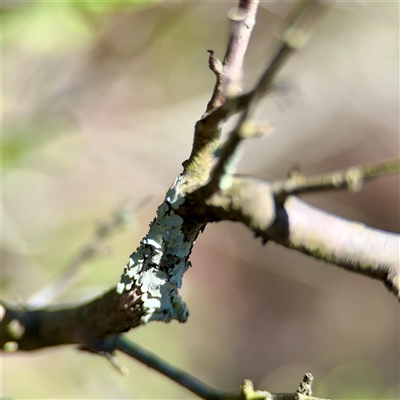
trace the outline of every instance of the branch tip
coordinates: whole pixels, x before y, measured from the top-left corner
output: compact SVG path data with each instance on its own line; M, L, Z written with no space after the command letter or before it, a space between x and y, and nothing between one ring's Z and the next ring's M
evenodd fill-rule
M302 394L306 396L312 396L312 386L314 379L313 375L310 373L306 373L303 377L301 381L299 386L296 391L296 394Z
M122 375L126 375L129 371L129 369L123 365L122 365L118 359L113 353L109 352L100 352L99 355L104 356L118 372Z
M209 54L209 67L212 72L217 76L217 79L223 79L223 66L220 60L214 56L214 51L212 50L207 50L207 51Z
M307 177L300 170L296 165L290 169L287 179L281 181L277 181L272 184L275 195L279 197L321 191L347 189L352 192L356 192L360 191L365 181L381 176L399 172L400 164L400 160L390 160L358 166L354 166L342 171L336 171L324 174Z

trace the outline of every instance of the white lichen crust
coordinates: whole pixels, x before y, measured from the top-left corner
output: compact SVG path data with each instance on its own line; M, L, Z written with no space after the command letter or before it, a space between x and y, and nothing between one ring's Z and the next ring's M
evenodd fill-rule
M153 320L160 320L168 322L174 319L184 323L189 315L185 304L178 294L178 290L182 285L182 276L191 264L188 260L193 242L185 240L182 230L184 219L175 213L185 199L179 194L180 178L178 177L169 191L164 202L158 209L156 219L151 223L149 231L137 249L130 257L120 281L117 286L117 291L120 295L125 291L140 289L143 311L142 322L146 323Z

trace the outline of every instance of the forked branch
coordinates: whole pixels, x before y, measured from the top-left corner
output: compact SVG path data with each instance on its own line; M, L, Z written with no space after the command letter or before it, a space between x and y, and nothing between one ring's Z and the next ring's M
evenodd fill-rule
M209 62L210 68L216 76L216 82L211 99L208 104L206 111L202 118L196 123L192 151L189 159L184 162L184 170L183 174L193 182L200 182L204 183L208 178L222 131L222 126L229 114L233 113L236 106L236 99L231 102L230 110L223 115L219 114L219 118L207 118L216 110L224 106L227 96L236 97L241 93L242 69L244 58L254 25L259 2L259 0L240 0L238 7L231 10L230 14L231 26L231 32L223 63L214 57L214 52L209 50L210 55Z
M293 196L282 195L282 189L285 185L270 183L255 178L234 176L231 187L216 193L207 200L208 209L203 209L208 215L213 214L215 220L229 220L242 222L265 241L271 240L288 248L296 250L321 260L370 277L382 281L388 289L400 299L399 276L399 257L400 235L370 228L360 223L343 219L313 207ZM357 184L368 178L371 171L387 171L380 162L375 170L372 166L350 168L351 173L335 173L323 175L324 189L345 188ZM354 171L358 171L356 184L352 181L346 183L345 175L351 175ZM315 178L304 178L304 182L311 182L310 190L316 188L315 182L320 182L320 177ZM303 183L300 190L307 191L307 185ZM387 166L390 170L395 162L388 162ZM325 184L333 181L339 184ZM295 190L295 185L291 185L291 190Z
M292 173L287 180L270 183L254 178L235 175L239 145L244 140L258 135L266 128L253 125L252 118L259 99L270 91L275 77L288 58L304 44L321 13L321 7L314 1L299 4L282 35L281 43L254 89L245 94L240 94L243 59L254 23L259 0L240 0L238 8L231 12L232 29L227 51L222 63L210 53L210 66L217 79L212 97L202 118L196 123L193 147L189 159L183 163L183 173L176 178L158 209L149 231L129 258L119 283L105 294L87 304L61 309L26 310L4 304L0 306L0 319L1 347L6 351L32 350L65 344L78 344L81 349L108 356L117 349L136 358L178 382L203 398L225 399L316 400L312 395L310 377L306 375L298 390L288 394L276 394L254 391L251 383L246 381L238 393L229 394L214 390L191 377L164 365L133 347L120 337L120 333L155 320L166 322L173 320L186 322L189 312L179 294L184 274L190 265L189 259L195 240L210 221L231 220L241 222L265 241L272 240L284 246L382 281L392 292L399 296L399 236L370 228L315 209L293 196L304 192L347 188L358 191L365 180L387 173L398 172L399 164L398 160L363 167L353 168L343 172L308 178L299 173ZM238 122L218 155L217 151L223 124L229 116L241 112Z

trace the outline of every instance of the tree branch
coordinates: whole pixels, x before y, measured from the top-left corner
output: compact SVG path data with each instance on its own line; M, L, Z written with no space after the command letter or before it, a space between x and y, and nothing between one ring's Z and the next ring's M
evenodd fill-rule
M281 45L253 91L245 95L228 100L232 112L244 106L244 112L225 146L209 184L193 192L194 188L205 184L209 176L225 115L218 114L220 119L208 119L225 101L224 82L239 82L243 59L254 22L258 0L243 0L232 14L235 20L222 70L214 56L210 53L210 65L217 76L217 85L212 96L220 100L212 100L207 116L197 123L192 153L185 165L183 174L178 177L167 193L165 200L158 209L157 216L151 224L149 232L131 256L116 288L87 304L58 310L19 310L5 306L0 330L2 348L32 350L44 347L72 343L94 352L104 351L105 341L114 335L152 320L169 321L173 319L183 322L188 318L188 311L178 293L183 275L190 265L189 258L194 241L210 220L226 220L241 221L266 241L271 240L323 260L383 281L390 290L399 296L398 253L398 236L369 228L319 211L288 195L307 191L340 188L358 189L363 180L398 169L398 161L351 169L344 172L310 178L292 174L287 180L271 184L254 179L234 176L234 156L240 141L258 134L260 130L249 122L258 99L267 92L276 74L290 55L306 41L317 15L315 2L302 4L289 20ZM223 74L225 80L219 85L218 80ZM230 177L220 186L223 176Z
M81 305L57 309L28 310L14 307L2 302L0 306L1 311L0 328L0 345L3 350L14 352L18 350L29 351L41 349L45 347L69 344L77 344L83 349L96 353L104 352L109 348L113 335L130 329L141 324L141 318L144 312L141 308L140 293L126 293L119 295L114 288L102 296L88 303Z
M228 189L217 192L206 201L206 207L197 209L201 213L211 213L215 220L225 220L240 221L250 228L256 235L262 237L264 242L272 240L284 246L341 267L382 281L388 289L400 298L399 287L399 252L400 239L399 235L370 228L360 223L346 220L315 208L292 196L283 199L277 199L274 192L274 185L255 178L236 176L233 180L232 186ZM200 191L196 195L203 196Z
M215 152L217 148L221 134L222 126L225 118L213 119L205 119L204 117L223 105L227 95L236 96L241 82L241 78L243 61L255 22L259 0L239 0L239 7L232 9L229 15L232 23L232 27L223 63L216 59L213 52L209 50L210 54L209 60L210 68L216 75L216 82L211 99L207 106L206 112L200 120L196 123L194 136L194 140L190 157L183 163L184 169L183 175L189 178L193 181L202 182L208 179L212 164L215 158Z
M400 172L400 159L396 159L377 163L373 163L361 166L354 166L342 171L338 171L316 176L307 177L297 170L291 172L286 180L277 181L272 184L272 190L277 198L283 198L289 195L296 195L305 193L341 189L348 189L351 191L358 191L362 188L364 181L379 177L383 175L391 174Z
M236 172L235 169L239 159L238 154L238 147L243 140L259 136L265 129L255 126L251 121L256 108L260 100L269 90L277 74L290 57L305 44L311 34L316 20L320 15L323 8L316 0L308 2L301 2L287 22L288 26L283 33L281 43L272 59L261 76L256 86L248 95L245 99L246 104L240 117L234 129L230 132L229 137L222 149L221 154L213 171L208 186L207 191L209 195L217 190L227 188L232 181L231 177ZM233 103L231 112L237 108L237 104Z
M312 385L313 377L310 373L305 374L297 390L292 393L270 393L266 391L255 391L251 381L245 380L239 392L227 392L213 388L202 382L192 375L169 364L154 354L149 352L125 338L121 336L116 341L115 349L135 359L149 367L159 372L201 398L208 400L257 400L325 400L312 396Z
M154 369L198 396L204 399L234 399L239 398L233 393L229 393L215 389L207 385L188 373L177 368L169 364L154 354L147 351L122 336L118 338L116 345L116 349L146 365L148 367Z
M256 21L255 20L259 4L259 0L239 0L239 6L231 9L228 15L231 22L231 31L228 42L227 48L222 65L222 69L215 69L211 68L218 78L210 101L207 106L206 114L223 104L227 96L232 97L237 95L241 90L240 86L242 82L242 78L244 57L249 43L252 31ZM212 53L210 59L214 56Z
M286 180L270 184L256 179L233 176L234 169L227 168L227 162L236 151L238 141L258 134L259 130L246 123L258 96L268 90L274 76L297 42L296 35L303 32L302 25L309 26L309 5L302 5L291 20L289 33L273 61L269 65L255 89L246 97L242 96L246 110L237 130L225 147L226 155L221 158L210 184L218 182L218 187L211 190L203 179L209 175L220 128L218 124L202 139L197 127L192 155L196 154L171 186L152 223L149 232L129 259L117 287L100 297L87 304L56 310L40 310L32 311L5 306L0 331L2 335L1 348L28 350L70 343L75 343L93 352L103 352L108 338L152 320L160 320L167 322L173 319L183 322L188 318L188 310L177 292L182 284L183 275L190 265L189 258L194 241L208 222L220 220L241 221L265 241L271 240L309 255L380 280L395 294L399 296L398 256L398 236L369 228L319 211L288 195L294 193L333 188L346 188L358 189L362 181L398 169L398 161L376 164L318 177L305 178L300 174L293 174ZM250 35L251 25L247 26L244 17L236 29L226 55L224 68L241 62L249 37L234 46L235 40L239 40L241 29ZM251 7L246 10L247 17L255 16L257 1L240 3ZM195 148L199 143L203 153L196 163L195 159L199 154ZM229 175L228 184L220 185L223 175ZM218 74L217 61L211 57L212 66ZM198 171L193 174L188 170L199 167ZM205 164L201 160L204 155L209 158ZM326 230L327 224L332 224L332 229Z

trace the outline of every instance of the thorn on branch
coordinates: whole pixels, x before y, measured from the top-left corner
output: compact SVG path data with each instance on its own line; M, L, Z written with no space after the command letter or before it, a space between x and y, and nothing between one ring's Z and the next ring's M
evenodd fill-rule
M130 371L129 370L126 366L122 365L118 359L113 353L109 352L100 352L99 355L103 356L108 360L109 360L111 364L120 374L124 375L128 373Z
M218 77L216 78L221 78L223 74L223 66L220 60L214 56L214 51L212 50L207 50L207 51L209 54L209 67L212 72Z
M128 368L121 364L115 354L116 345L119 335L112 335L104 339L100 340L98 339L94 340L90 344L78 346L78 350L82 351L86 351L90 353L99 355L106 358L111 364L120 374L124 375L129 372Z

